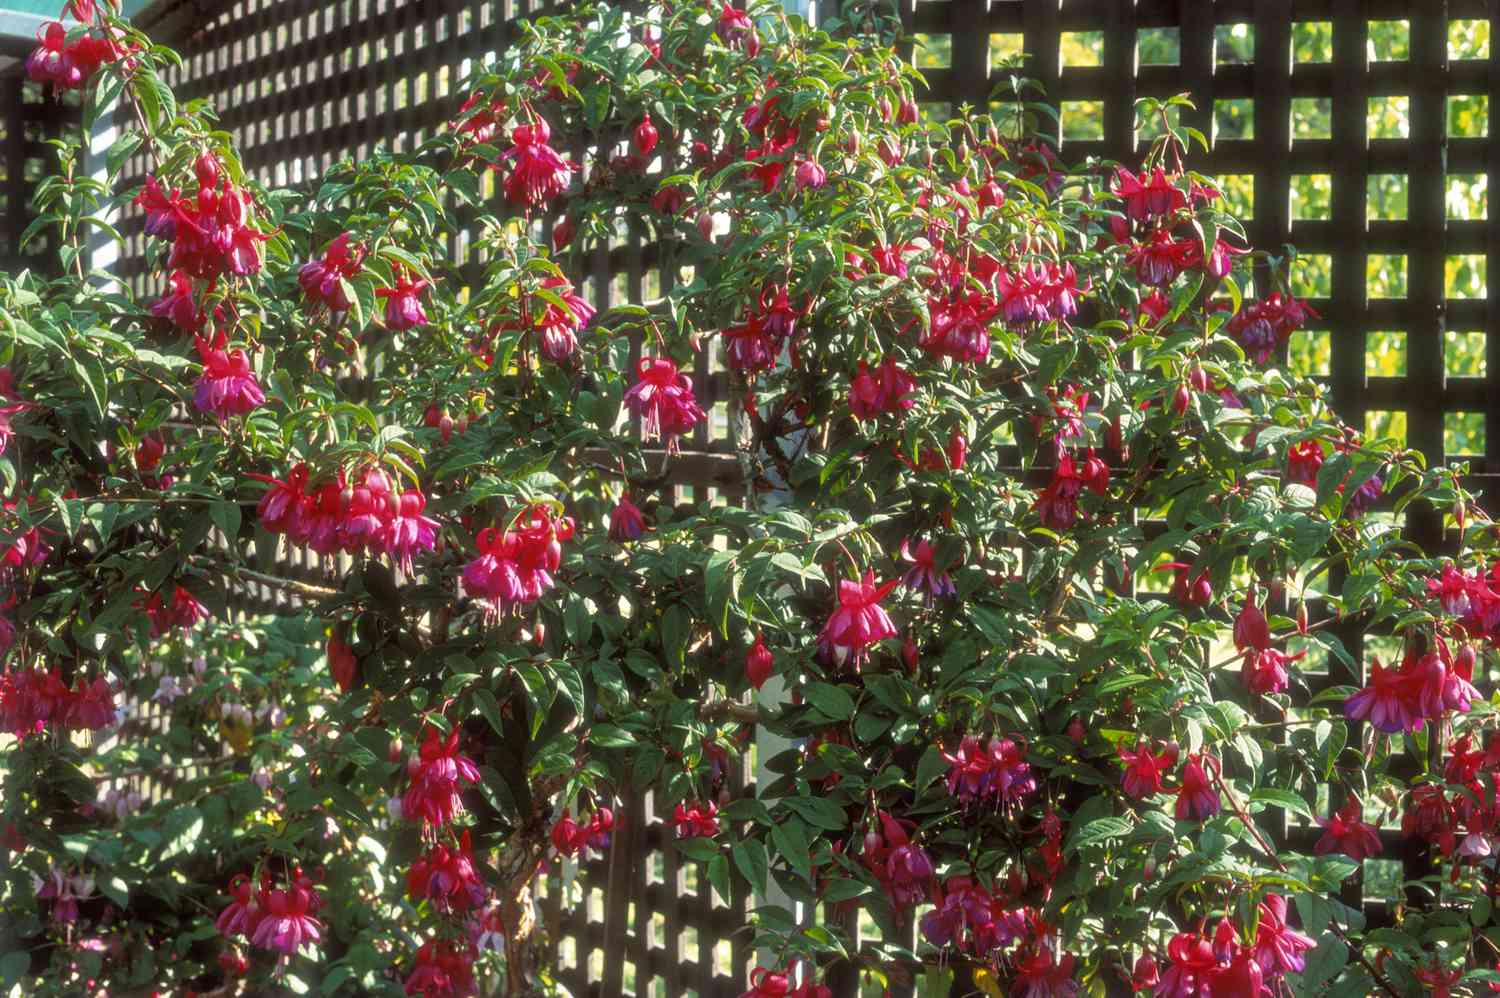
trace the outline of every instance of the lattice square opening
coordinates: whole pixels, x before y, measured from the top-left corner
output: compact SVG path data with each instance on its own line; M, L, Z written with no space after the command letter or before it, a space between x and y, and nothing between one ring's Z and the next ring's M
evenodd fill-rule
M913 38L913 64L920 69L949 68L952 64L952 36L947 34L914 33Z
M1291 99L1291 127L1293 139L1331 139L1332 102L1331 98L1319 98L1306 97Z
M1410 26L1407 20L1375 20L1368 22L1368 56L1371 61L1402 61L1410 59Z
M1294 63L1326 63L1332 61L1332 23L1327 21L1302 21L1293 23L1291 34L1292 39L1293 59Z
M1180 29L1176 27L1159 27L1155 28L1140 29L1137 33L1137 59L1139 65L1180 65Z
M1445 209L1447 219L1470 221L1487 219L1487 174L1449 174L1445 179Z
M1165 109L1162 113L1154 114L1142 118L1138 117L1135 136L1138 143L1149 142L1165 134L1162 122L1163 116L1169 121L1174 129L1181 129L1181 108L1176 106Z
M1254 57L1254 25L1247 23L1218 24L1215 28L1215 63L1221 65L1251 64Z
M1368 297L1372 299L1396 299L1405 298L1407 294L1407 259L1406 255L1386 254L1372 254L1367 257L1366 266L1366 282Z
M1487 257L1482 254L1448 255L1445 260L1445 296L1452 299L1480 299L1487 296Z
M1482 138L1488 136L1488 96L1480 94L1462 94L1447 96L1447 133L1450 137L1471 138Z
M1103 65L1104 31L1082 31L1062 32L1060 36L1060 63L1063 68L1097 67Z
M1373 410L1366 413L1364 428L1364 437L1367 444L1379 440L1387 440L1399 447L1405 447L1407 439L1407 415L1405 411L1387 410Z
M1444 335L1444 367L1446 375L1457 377L1485 377L1487 373L1487 341L1485 332L1470 332L1446 331Z
M1302 174L1292 176L1290 186L1290 206L1293 219L1304 220L1328 220L1331 216L1332 177L1328 174Z
M1366 216L1368 220L1407 220L1409 183L1405 174L1372 174L1367 179L1367 209Z
M1384 96L1367 98L1367 137L1371 139L1409 139L1410 115L1410 98L1406 96Z
M1007 65L1017 65L1024 55L1024 35L1020 33L996 33L989 35L988 51L989 55L989 65L992 70L998 66Z
M1223 197L1225 210L1244 220L1248 220L1254 218L1254 176L1249 174L1224 174L1216 177L1215 182Z
M1254 102L1251 98L1215 99L1213 122L1213 141L1254 139Z
M1407 333L1403 331L1373 331L1366 334L1365 347L1365 372L1367 376L1386 377L1404 377L1407 372Z
M1489 59L1490 37L1490 26L1488 21L1481 19L1461 19L1450 21L1448 28L1447 54L1450 60Z
M1103 101L1093 100L1089 101L1061 101L1061 132L1064 140L1094 140L1103 138L1103 118L1104 108Z
M1331 369L1331 333L1326 330L1304 330L1293 332L1288 340L1288 367L1293 374L1301 376L1328 376Z
M1444 457L1468 457L1483 456L1486 452L1485 418L1482 412L1446 412L1444 416Z
M1294 295L1303 298L1326 298L1331 294L1332 258L1331 254L1300 254L1291 266L1291 282Z

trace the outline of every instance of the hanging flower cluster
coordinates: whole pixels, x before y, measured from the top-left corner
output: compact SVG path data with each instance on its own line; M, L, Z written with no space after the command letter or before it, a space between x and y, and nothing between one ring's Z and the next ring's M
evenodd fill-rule
M353 307L344 284L360 272L365 250L362 244L351 245L352 233L346 231L333 239L325 249L322 256L308 261L298 270L298 282L304 293L309 308L325 307L336 317Z
M681 373L675 363L668 357L641 358L637 366L637 382L625 393L624 400L632 415L643 421L646 439L664 439L668 453L678 452L678 438L706 419L706 414L695 397L691 378Z
M153 639L162 637L176 629L189 630L210 617L210 611L191 592L179 585L174 585L170 600L163 599L160 591L149 593L136 604L146 613L151 625L151 635Z
M1374 659L1366 686L1345 700L1345 713L1352 720L1365 720L1378 730L1387 733L1416 732L1428 721L1443 719L1449 711L1467 712L1472 701L1482 699L1472 683L1475 654L1471 646L1464 646L1456 656L1450 654L1446 641L1437 637L1435 647L1423 653L1415 642L1409 644L1399 668L1386 668Z
M286 536L292 543L326 555L334 552L384 554L409 574L414 556L435 550L439 522L425 515L426 498L420 489L397 491L388 473L375 466L367 467L352 486L341 471L335 479L309 491L310 470L302 463L295 465L284 480L257 474L251 475L270 486L257 505L262 528Z
M70 688L56 668L47 671L37 668L0 671L0 732L22 739L49 729L97 731L112 727L117 721L114 686L102 675L90 680L80 674Z
M1288 973L1301 973L1306 967L1305 953L1314 947L1314 940L1290 927L1288 923L1286 898L1271 893L1260 904L1256 932L1253 942L1247 945L1242 942L1242 930L1227 918L1220 921L1211 939L1201 931L1178 933L1167 946L1169 964L1154 987L1157 998L1194 998L1201 995L1235 995L1258 996Z
M950 767L947 777L948 792L966 805L989 803L1002 807L1020 802L1038 787L1026 759L1025 745L1014 738L993 737L986 743L977 736L970 735L963 738L956 751L942 754Z
M239 873L230 883L229 892L232 900L214 922L219 932L225 939L244 938L257 947L278 953L282 962L295 955L304 947L318 944L322 939L323 925L316 916L324 901L314 880L294 867L286 883L280 887L268 871L262 872L257 890L248 876Z
M445 737L434 727L429 726L419 752L410 758L407 765L409 785L400 802L401 815L407 820L421 823L424 831L435 832L451 824L464 809L460 793L464 786L479 781L479 770L470 759L458 750L459 732L456 728Z
M84 88L101 66L123 59L130 50L109 36L97 33L90 27L80 32L70 33L62 23L53 21L44 24L38 31L38 44L26 61L27 77L33 81L52 85L58 90L72 90ZM86 25L94 18L90 9L85 15L77 18Z
M887 892L893 905L899 910L910 908L926 901L933 886L935 869L930 856L925 849L911 841L910 832L915 826L914 822L896 817L881 808L876 815L876 824L864 835L859 859Z
M575 527L571 518L553 516L544 506L532 506L512 526L504 530L485 528L477 539L479 555L465 566L463 572L463 590L471 597L487 601L493 612L497 614L537 601L556 584L555 574L561 566L562 544L572 538Z

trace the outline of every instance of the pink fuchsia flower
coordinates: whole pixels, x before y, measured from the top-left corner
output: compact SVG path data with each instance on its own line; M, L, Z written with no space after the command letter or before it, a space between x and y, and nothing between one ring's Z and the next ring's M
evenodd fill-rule
M474 946L429 939L418 949L413 961L413 968L404 985L405 994L411 998L465 998L476 993L473 966L475 955Z
M722 8L717 27L718 38L729 48L741 50L752 58L759 52L759 39L753 23L746 13L735 8L726 0Z
M66 874L61 867L53 865L45 879L38 878L33 875L33 886L37 900L49 900L53 902L51 916L54 922L63 925L72 925L78 921L79 911L78 903L93 896L95 882L93 877L80 873Z
M1365 720L1378 730L1389 733L1414 732L1422 727L1426 719L1423 710L1420 676L1414 683L1414 677L1404 669L1387 669L1374 659L1366 686L1345 700L1345 715L1352 720Z
M1133 221L1143 223L1161 216L1172 214L1187 207L1187 199L1183 192L1174 185L1160 167L1149 175L1144 172L1134 175L1123 168L1117 168L1116 183L1112 191L1125 202L1127 216Z
M866 571L861 581L841 580L838 589L839 607L828 620L819 636L819 643L829 648L836 662L842 664L852 659L856 667L866 659L868 648L881 640L897 636L897 629L879 602L895 587L899 580L893 580L877 585L873 571Z
M305 464L299 463L291 469L285 481L251 472L252 477L270 486L258 503L257 514L262 526L273 533L287 532L294 517L298 516L302 507L308 500L306 489L310 472Z
M430 900L437 911L444 913L465 912L482 907L486 892L475 870L469 830L465 829L455 846L437 843L412 863L407 875L408 896L415 902Z
M1207 771L1211 767L1216 773L1219 765L1217 758L1204 754L1193 754L1188 756L1184 764L1174 813L1179 820L1203 821L1217 814L1222 806L1218 792L1213 786Z
M899 909L909 908L926 900L933 885L934 869L931 859L925 850L911 842L908 829L913 823L897 819L884 810L878 810L878 827L868 831L864 837L861 860L885 888L893 903Z
M921 540L913 549L909 538L901 543L900 553L902 560L911 565L903 577L903 583L910 589L926 594L929 602L934 598L950 597L956 595L957 590L948 571L938 569L935 562L936 554L932 544L926 539Z
M726 328L722 333L726 363L731 369L748 376L773 368L781 348L781 342L769 332L760 317L752 317L744 323Z
M716 804L712 801L700 803L696 802L680 803L675 806L671 821L678 839L699 837L712 838L719 833Z
M436 520L424 514L426 499L420 489L404 490L395 500L395 513L386 525L382 540L385 551L405 573L411 574L413 555L435 550L437 533L440 525Z
M957 292L943 298L932 298L929 302L930 326L919 342L921 348L936 357L947 357L961 363L974 363L986 359L990 348L989 324L1000 311L1000 304L981 291L970 291L966 293Z
M470 596L489 601L497 614L517 605L537 601L555 585L554 574L561 565L562 543L570 539L574 528L570 518L553 516L543 506L532 506L511 528L501 531L486 527L477 538L479 555L465 566L463 576L464 591Z
M458 750L459 731L455 729L444 738L435 727L428 727L426 736L418 754L408 762L409 787L402 799L401 813L407 820L421 821L430 826L444 827L465 810L459 793L465 785L479 781L479 771L472 761Z
M553 276L544 282L543 287L562 301L562 308L550 301L536 323L539 339L538 351L542 356L555 363L564 363L576 353L578 346L577 334L596 314L595 309L580 297L566 279Z
M396 287L376 289L375 293L377 297L386 299L384 322L387 328L395 332L399 332L426 325L429 320L420 298L421 293L430 285L423 277L413 280L404 274L397 276Z
M858 372L851 382L849 401L850 410L856 419L865 420L873 419L883 414L900 414L912 408L915 403L911 396L917 389L916 380L903 370L894 358L886 357L872 373L864 360L859 362Z
M1287 922L1287 901L1282 895L1269 894L1259 907L1260 914L1255 942L1252 948L1252 955L1267 977L1278 977L1288 973L1301 973L1305 967L1304 953L1316 944L1313 939L1290 928Z
M195 341L203 366L203 371L196 385L194 403L200 411L211 413L221 420L237 415L244 415L265 403L265 397L242 349L226 350L226 336L221 330L212 341L200 337Z
M745 669L746 678L754 689L759 690L774 672L774 657L764 642L763 635L758 634L754 643L747 654Z
M260 916L250 940L256 945L289 956L293 955L305 945L315 944L321 940L321 923L312 915L315 905L312 889L295 885L285 888L260 890L256 895Z
M196 335L200 333L206 320L206 314L193 296L192 278L180 270L171 273L169 290L149 308L152 315L170 321L181 331Z
M359 273L363 256L363 246L351 247L352 233L345 231L331 241L320 258L311 259L298 270L298 281L310 306L325 305L333 314L347 311L352 304L342 284Z
M76 730L99 731L113 726L118 719L114 698L114 690L108 679L102 675L89 682L80 675L72 698L67 708L65 722L67 726Z
M1176 764L1178 757L1178 748L1175 743L1168 744L1159 752L1153 753L1148 745L1142 743L1133 751L1118 746L1117 753L1123 765L1122 788L1128 796L1139 799L1164 792L1163 778Z
M1245 604L1235 621L1233 629L1233 638L1236 648L1242 651L1267 649L1270 645L1270 637L1269 626L1265 616L1255 601L1255 592L1253 588L1247 593Z
M1251 692L1260 694L1279 693L1287 688L1289 680L1288 666L1305 655L1306 651L1290 655L1273 648L1267 648L1259 651L1252 649L1246 651L1242 667L1242 680Z
M1080 985L1073 978L1075 959L1071 954L1054 955L1052 948L1045 942L1038 942L1021 950L1015 958L1015 976L1010 993L1015 998L1075 998L1080 992Z
M238 874L231 880L229 891L232 901L220 914L215 923L217 929L226 939L238 936L250 938L259 922L261 914L255 898L252 883L245 874Z
M659 133L648 112L638 124L633 134L633 145L637 154L642 157L649 156L657 146L659 139Z
M950 794L965 803L990 800L1002 805L1020 801L1037 788L1029 766L1024 745L1015 739L992 737L986 745L976 736L965 736L955 754L943 753L943 757L950 765L947 781Z
M695 398L691 379L680 373L675 363L667 357L641 358L637 366L637 382L626 392L624 400L633 415L643 420L646 438L663 438L669 453L678 452L677 439L707 417Z
M819 190L827 184L827 172L816 160L804 157L800 157L796 160L794 178L798 190Z
M507 199L514 205L530 208L544 204L562 194L566 189L575 166L560 156L549 144L550 128L544 120L538 118L534 123L516 127L512 132L513 147L501 156L501 160L514 159L512 169L504 184Z
M1155 989L1155 998L1206 998L1216 993L1213 986L1219 970L1219 961L1209 940L1199 932L1176 934L1168 945L1168 965ZM1260 998L1257 992L1249 998Z
M622 543L639 539L646 529L642 511L632 502L627 494L622 496L610 513L608 537L618 543Z

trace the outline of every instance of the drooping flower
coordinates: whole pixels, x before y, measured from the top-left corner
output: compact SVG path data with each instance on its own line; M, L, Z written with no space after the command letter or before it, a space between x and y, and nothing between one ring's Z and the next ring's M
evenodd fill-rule
M263 948L277 951L286 956L294 955L304 944L315 944L321 940L321 923L313 916L314 900L312 890L299 885L293 885L286 888L260 890L257 895L259 918L251 936L252 943Z
M194 297L191 277L179 270L170 275L170 288L150 309L152 315L170 321L183 332L199 335L206 321L206 314Z
M230 881L229 892L232 899L230 903L218 916L215 923L217 930L226 938L241 936L248 938L253 934L261 916L250 879L244 874L238 874Z
M1159 166L1150 176L1144 172L1134 175L1123 168L1117 168L1114 192L1125 201L1127 215L1132 221L1144 223L1161 216L1173 214L1187 206L1187 200L1183 192L1171 182Z
M310 306L322 304L335 314L349 310L352 304L342 284L359 273L363 256L363 246L351 247L352 233L346 231L333 239L326 248L322 256L310 260L299 269L298 281Z
M458 746L459 731L455 728L445 739L435 727L428 727L426 737L417 755L410 760L407 768L410 784L401 802L402 815L407 819L439 827L447 825L464 810L460 792L465 785L479 781L479 771L472 761L460 752Z
M1274 648L1266 648L1261 650L1250 649L1246 651L1242 667L1242 678L1248 690L1258 694L1279 693L1287 688L1289 680L1288 666L1305 655L1306 651L1291 655Z
M476 993L473 966L475 952L472 946L437 940L429 940L419 947L413 959L413 968L404 985L405 994L411 998L466 998Z
M936 553L930 541L924 538L913 549L909 538L902 542L900 550L901 558L911 565L903 577L903 583L910 589L926 594L929 603L932 599L954 596L958 592L948 571L939 569L936 564Z
M637 154L642 157L649 156L657 146L659 139L659 133L649 113L646 113L636 127L633 134L633 145Z
M646 530L643 513L630 499L628 494L622 496L610 513L608 533L609 538L617 543L638 540Z
M852 660L856 667L864 661L869 647L881 640L897 636L896 628L880 602L900 580L893 580L877 585L873 571L867 570L861 580L841 580L838 589L839 607L830 617L819 636L819 644L828 647L838 665Z
M794 179L798 190L819 190L827 184L827 172L816 160L805 157L799 157L795 163Z
M1203 821L1218 813L1222 806L1218 792L1213 786L1207 772L1208 768L1218 769L1218 760L1205 754L1192 754L1187 757L1182 773L1175 810L1176 817L1180 820Z
M937 357L947 357L961 363L974 363L986 359L990 349L989 323L1000 311L1000 304L980 290L929 299L930 326L919 342L922 349Z
M1287 903L1285 897L1270 893L1259 906L1259 919L1256 937L1251 953L1267 977L1278 977L1288 973L1301 973L1305 968L1305 952L1314 947L1315 941L1306 935L1292 929L1287 922Z
M470 833L465 829L454 847L438 842L413 862L407 873L408 896L414 901L428 900L441 913L467 912L483 905L486 893L474 867Z
M719 830L717 805L713 801L678 803L674 809L671 821L678 839L701 837L711 838L717 835Z
M759 317L753 317L743 323L725 328L722 333L726 363L732 369L744 375L753 375L759 372L769 370L774 366L781 347L780 342L773 336Z
M347 625L339 624L334 627L326 646L326 656L330 672L341 691L347 692L353 688L359 676L359 661L347 639L345 632Z
M1235 621L1233 629L1233 640L1238 651L1263 650L1270 647L1270 637L1269 626L1264 614L1256 603L1253 587L1247 594L1244 606Z
M850 410L856 419L865 420L873 419L883 414L900 414L911 409L916 402L910 397L916 390L916 380L902 370L894 357L886 357L872 373L863 359L859 363L858 372L851 382L849 401Z
M753 57L759 52L759 39L753 23L745 12L734 8L728 0L724 1L717 27L717 33L720 39L727 47L744 51L749 57Z
M1366 686L1345 700L1345 715L1352 720L1366 720L1378 730L1389 733L1414 732L1422 727L1426 719L1422 714L1421 689L1405 670L1387 669L1374 659Z
M501 161L513 159L512 169L504 184L507 199L513 204L524 207L537 207L557 197L565 191L575 166L563 158L549 145L551 130L545 120L538 118L532 124L519 126L512 130L513 147L501 156Z
M244 415L265 403L265 398L243 349L228 350L225 335L221 330L212 341L200 337L196 339L197 349L203 364L203 371L196 385L194 403L200 411L213 414L222 421L232 416Z
M774 660L771 652L764 642L763 635L758 634L754 643L747 654L745 669L746 678L754 689L759 690L774 672Z
M477 540L479 555L465 566L463 574L464 591L471 597L488 600L496 612L504 612L512 607L538 600L556 584L554 574L561 565L562 543L572 537L573 525L571 519L553 517L543 506L533 506L510 528L503 531L490 528L481 531Z
M420 296L430 283L424 278L413 279L403 273L398 275L394 287L380 288L375 291L377 297L386 299L384 322L387 328L395 332L399 332L426 325L429 320L422 303Z
M560 364L566 362L578 351L577 333L595 316L595 309L580 297L566 279L554 276L543 282L543 287L563 301L563 308L549 301L535 325L539 334L539 353L547 359Z
M1075 957L1070 954L1054 955L1052 948L1043 942L1022 949L1015 959L1015 977L1010 993L1015 998L1075 998L1080 992L1080 984L1073 978Z
M642 420L647 438L663 438L669 453L677 452L677 439L707 417L695 398L691 378L679 372L676 364L669 357L641 358L637 366L637 382L626 392L624 400L633 415Z
M1126 749L1122 746L1117 748L1117 753L1123 765L1122 787L1128 796L1141 799L1164 791L1163 777L1177 762L1178 748L1175 743L1168 744L1159 752L1153 753L1148 745L1141 743L1134 751Z
M409 489L393 497L396 510L386 524L380 540L386 552L405 573L411 574L413 556L419 553L434 551L440 523L424 514L426 498L420 489Z

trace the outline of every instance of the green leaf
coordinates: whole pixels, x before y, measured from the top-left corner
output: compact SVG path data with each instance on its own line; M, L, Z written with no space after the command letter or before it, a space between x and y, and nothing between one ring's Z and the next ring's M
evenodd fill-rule
M849 719L854 714L855 704L851 696L841 688L827 683L815 682L808 685L803 691L804 699L830 720L840 721Z
M728 638L729 634L728 622L731 602L737 598L738 577L734 569L738 551L716 551L709 558L705 566L705 589L709 618L718 628L723 637Z
M805 826L797 818L789 818L784 822L774 826L771 831L772 843L778 855L786 860L788 864L811 885L813 880L810 850Z
M505 730L504 720L498 702L490 690L480 687L473 690L473 697L477 708L497 734L504 734Z
M737 868L752 888L758 898L764 898L768 892L768 860L764 844L757 838L735 843L732 849L732 857Z
M839 831L846 827L847 819L844 810L825 797L786 797L779 803L794 811L811 825L830 831Z
M729 860L720 850L708 861L707 870L707 876L710 883L722 899L727 901L733 898L729 880Z
M237 551L239 546L234 543L239 533L242 517L242 513L238 502L220 501L213 504L209 509L214 523L231 543L231 549Z
M630 748L636 744L636 739L628 731L613 724L604 723L595 725L590 731L589 740L595 745L602 748Z
M1300 795L1288 790L1277 788L1260 788L1251 794L1250 799L1252 803L1265 803L1284 808L1311 820L1315 817L1309 804Z

